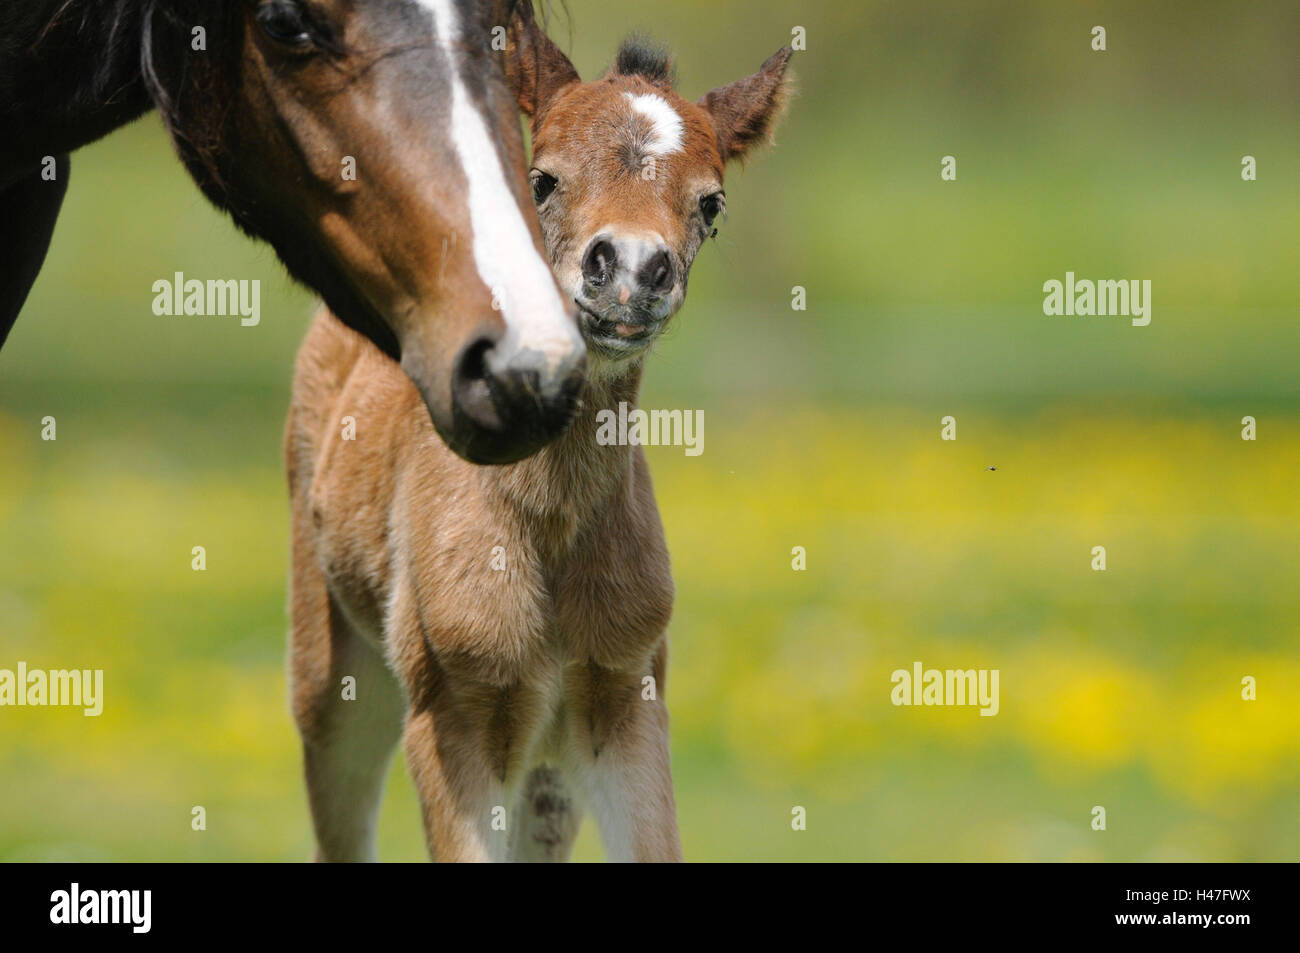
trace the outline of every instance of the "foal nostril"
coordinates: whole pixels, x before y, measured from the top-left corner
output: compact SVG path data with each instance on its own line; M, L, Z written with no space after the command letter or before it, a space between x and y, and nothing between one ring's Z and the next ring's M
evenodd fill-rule
M601 237L592 242L584 256L582 264L582 272L586 281L594 286L601 286L605 284L613 273L617 260L616 252L611 242Z
M638 279L643 288L656 295L664 295L673 287L675 280L675 272L671 255L666 249L659 249L645 264L640 271Z

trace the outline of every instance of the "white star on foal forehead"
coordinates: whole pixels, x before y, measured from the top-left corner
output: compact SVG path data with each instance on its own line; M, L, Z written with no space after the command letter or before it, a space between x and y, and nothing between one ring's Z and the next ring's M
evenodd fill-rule
M650 139L644 145L645 150L653 155L665 156L681 150L684 125L680 116L664 98L654 94L640 94L624 93L633 110L649 120L652 132Z

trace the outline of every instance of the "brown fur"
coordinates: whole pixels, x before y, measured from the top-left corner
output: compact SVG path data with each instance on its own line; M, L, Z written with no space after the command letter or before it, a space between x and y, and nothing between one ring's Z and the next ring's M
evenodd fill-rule
M394 362L327 313L321 313L298 355L286 444L293 522L292 667L294 712L303 736L308 783L321 859L363 859L372 856L373 821L388 757L400 734L421 799L430 852L436 860L567 859L584 803L595 812L612 859L659 861L681 860L670 771L664 685L673 585L665 541L643 448L597 444L597 412L637 401L643 356L607 361L590 377L572 429L532 457L505 467L476 467L453 455L433 431L415 388ZM644 189L619 174L618 142L598 131L623 92L642 89L648 79L614 74L584 85L563 56L525 15L514 22L511 76L532 75L519 85L521 107L535 115L536 156L570 166L586 160L595 177L581 192L541 212L552 262L560 269L591 222L653 222L685 249L690 213L678 198L700 181L720 181L723 163L711 114L671 94L690 134L659 190ZM341 700L341 679L350 673L357 678L357 700ZM494 808L507 808L507 830L492 827ZM356 419L355 441L341 439L345 416Z

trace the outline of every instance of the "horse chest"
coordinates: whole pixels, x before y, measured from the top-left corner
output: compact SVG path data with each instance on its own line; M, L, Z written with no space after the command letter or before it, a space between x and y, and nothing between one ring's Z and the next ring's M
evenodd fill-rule
M626 538L575 556L555 573L550 588L555 635L564 658L571 662L592 661L605 668L624 669L640 667L661 639L670 618L674 592L666 550L660 535L628 548Z

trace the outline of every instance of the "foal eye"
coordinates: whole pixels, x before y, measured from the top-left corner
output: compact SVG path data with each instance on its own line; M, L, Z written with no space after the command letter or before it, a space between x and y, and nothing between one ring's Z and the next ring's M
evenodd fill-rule
M706 227L711 227L716 219L725 209L724 193L719 192L700 198L700 208Z
M275 0L261 6L257 12L256 19L266 35L276 42L299 49L309 46L313 41L301 10L296 3L285 0Z
M534 169L530 176L533 199L536 205L541 206L555 189L558 183L556 177Z

